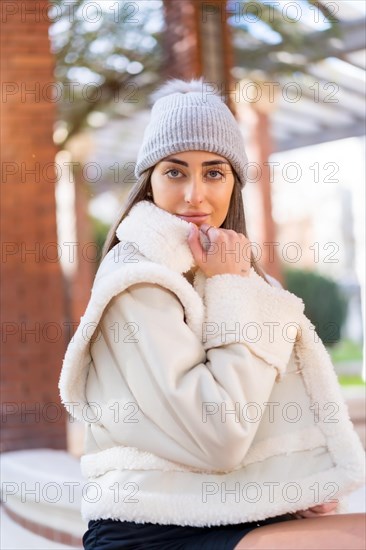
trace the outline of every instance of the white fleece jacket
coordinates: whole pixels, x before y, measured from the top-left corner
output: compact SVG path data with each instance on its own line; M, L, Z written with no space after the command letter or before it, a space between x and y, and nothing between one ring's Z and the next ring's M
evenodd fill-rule
M81 464L92 494L85 493L82 508L84 519L112 518L130 521L202 526L253 521L308 508L336 497L341 500L337 512L345 511L345 495L364 483L364 452L350 419L327 351L304 313L303 301L281 287L268 285L252 268L248 277L226 274L206 278L201 270L197 271L192 287L183 275L195 264L186 238L191 225L145 200L134 206L116 231L120 242L109 252L99 267L85 314L66 352L60 379L61 400L73 415L86 423L85 452Z

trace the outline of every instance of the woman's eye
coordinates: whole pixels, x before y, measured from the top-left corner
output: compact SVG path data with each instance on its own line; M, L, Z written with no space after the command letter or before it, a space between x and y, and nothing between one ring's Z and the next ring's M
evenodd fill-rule
M171 169L169 170L168 170L165 174L169 175L174 178L178 176L180 173L180 171L176 169Z
M208 178L217 180L224 177L224 174L219 170L209 170L204 176L204 178ZM168 169L164 174L174 179L178 179L179 175L184 176L181 171L175 168L171 169Z
M206 173L213 179L219 179L219 178L223 177L223 173L221 171L217 170L210 170L210 171Z

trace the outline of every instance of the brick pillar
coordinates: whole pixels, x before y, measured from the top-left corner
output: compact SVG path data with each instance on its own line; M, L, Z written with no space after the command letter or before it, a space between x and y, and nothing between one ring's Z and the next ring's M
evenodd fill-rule
M63 280L56 245L57 241L55 207L55 173L53 166L56 151L52 139L56 105L48 99L53 80L53 60L48 39L47 0L10 2L3 0L2 5L2 42L1 47L3 79L1 150L2 186L1 212L3 243L1 268L2 282L1 310L3 334L1 351L2 423L1 451L40 447L66 448L65 416L60 405L57 385L66 342Z
M182 1L180 0L164 0L164 14L166 25L166 31L164 35L164 52L165 58L163 68L164 78L178 78L187 79L201 76L203 68L201 55L200 32L198 3L191 0Z
M255 156L252 160L258 163L261 169L261 176L258 182L261 200L262 212L262 217L261 215L263 242L267 244L262 248L262 257L261 264L266 272L274 277L283 284L283 277L278 252L278 246L274 244L279 241L276 238L276 228L272 213L271 182L271 172L269 162L269 158L273 151L273 147L270 129L270 119L268 114L259 110L254 108L253 110L254 118L254 123L251 129L252 135L253 148L255 152Z
M272 93L264 82L258 81L254 82L243 80L239 86L250 84L253 88L252 92L255 100L249 101L245 93L241 92L241 98L245 97L238 105L238 113L241 123L249 127L248 152L249 162L257 164L260 176L255 184L259 199L258 204L260 210L257 214L257 222L261 225L258 229L261 251L260 265L268 274L273 276L283 284L283 276L277 242L277 232L272 213L271 180L273 176L269 163L269 159L274 149L271 133L271 122L270 115L277 107L277 93ZM252 175L257 178L257 173Z
M76 255L77 267L70 283L71 290L70 311L72 320L75 324L80 322L80 318L85 312L90 296L94 278L99 262L95 243L93 237L91 224L88 213L88 205L90 197L90 191L83 177L81 168L74 170L75 200L75 214L76 222L77 248Z
M164 0L164 12L167 31L165 35L165 53L164 78L180 78L187 79L203 75L206 82L212 83L225 98L228 106L234 114L235 108L232 98L233 83L230 72L233 57L230 27L227 23L226 0L213 0L209 2L200 0Z

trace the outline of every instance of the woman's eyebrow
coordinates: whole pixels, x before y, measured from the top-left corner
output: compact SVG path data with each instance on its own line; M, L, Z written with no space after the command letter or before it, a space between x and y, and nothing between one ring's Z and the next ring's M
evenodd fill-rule
M202 163L202 166L208 166L220 164L225 164L229 165L229 163L228 162L223 160L218 159L216 160L206 161ZM189 166L187 162L181 160L176 158L171 158L167 158L162 160L162 162L170 162L182 165L187 167Z

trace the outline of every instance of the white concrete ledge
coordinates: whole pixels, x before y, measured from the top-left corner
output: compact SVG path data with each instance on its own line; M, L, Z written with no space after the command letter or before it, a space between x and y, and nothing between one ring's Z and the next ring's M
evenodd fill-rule
M82 491L86 481L81 475L79 461L65 451L46 449L35 449L3 453L1 457L1 499L4 504L5 509L12 513L14 518L24 519L23 526L26 522L45 527L44 531L56 536L57 532L64 533L75 539L81 539L88 525L82 520L80 512Z

